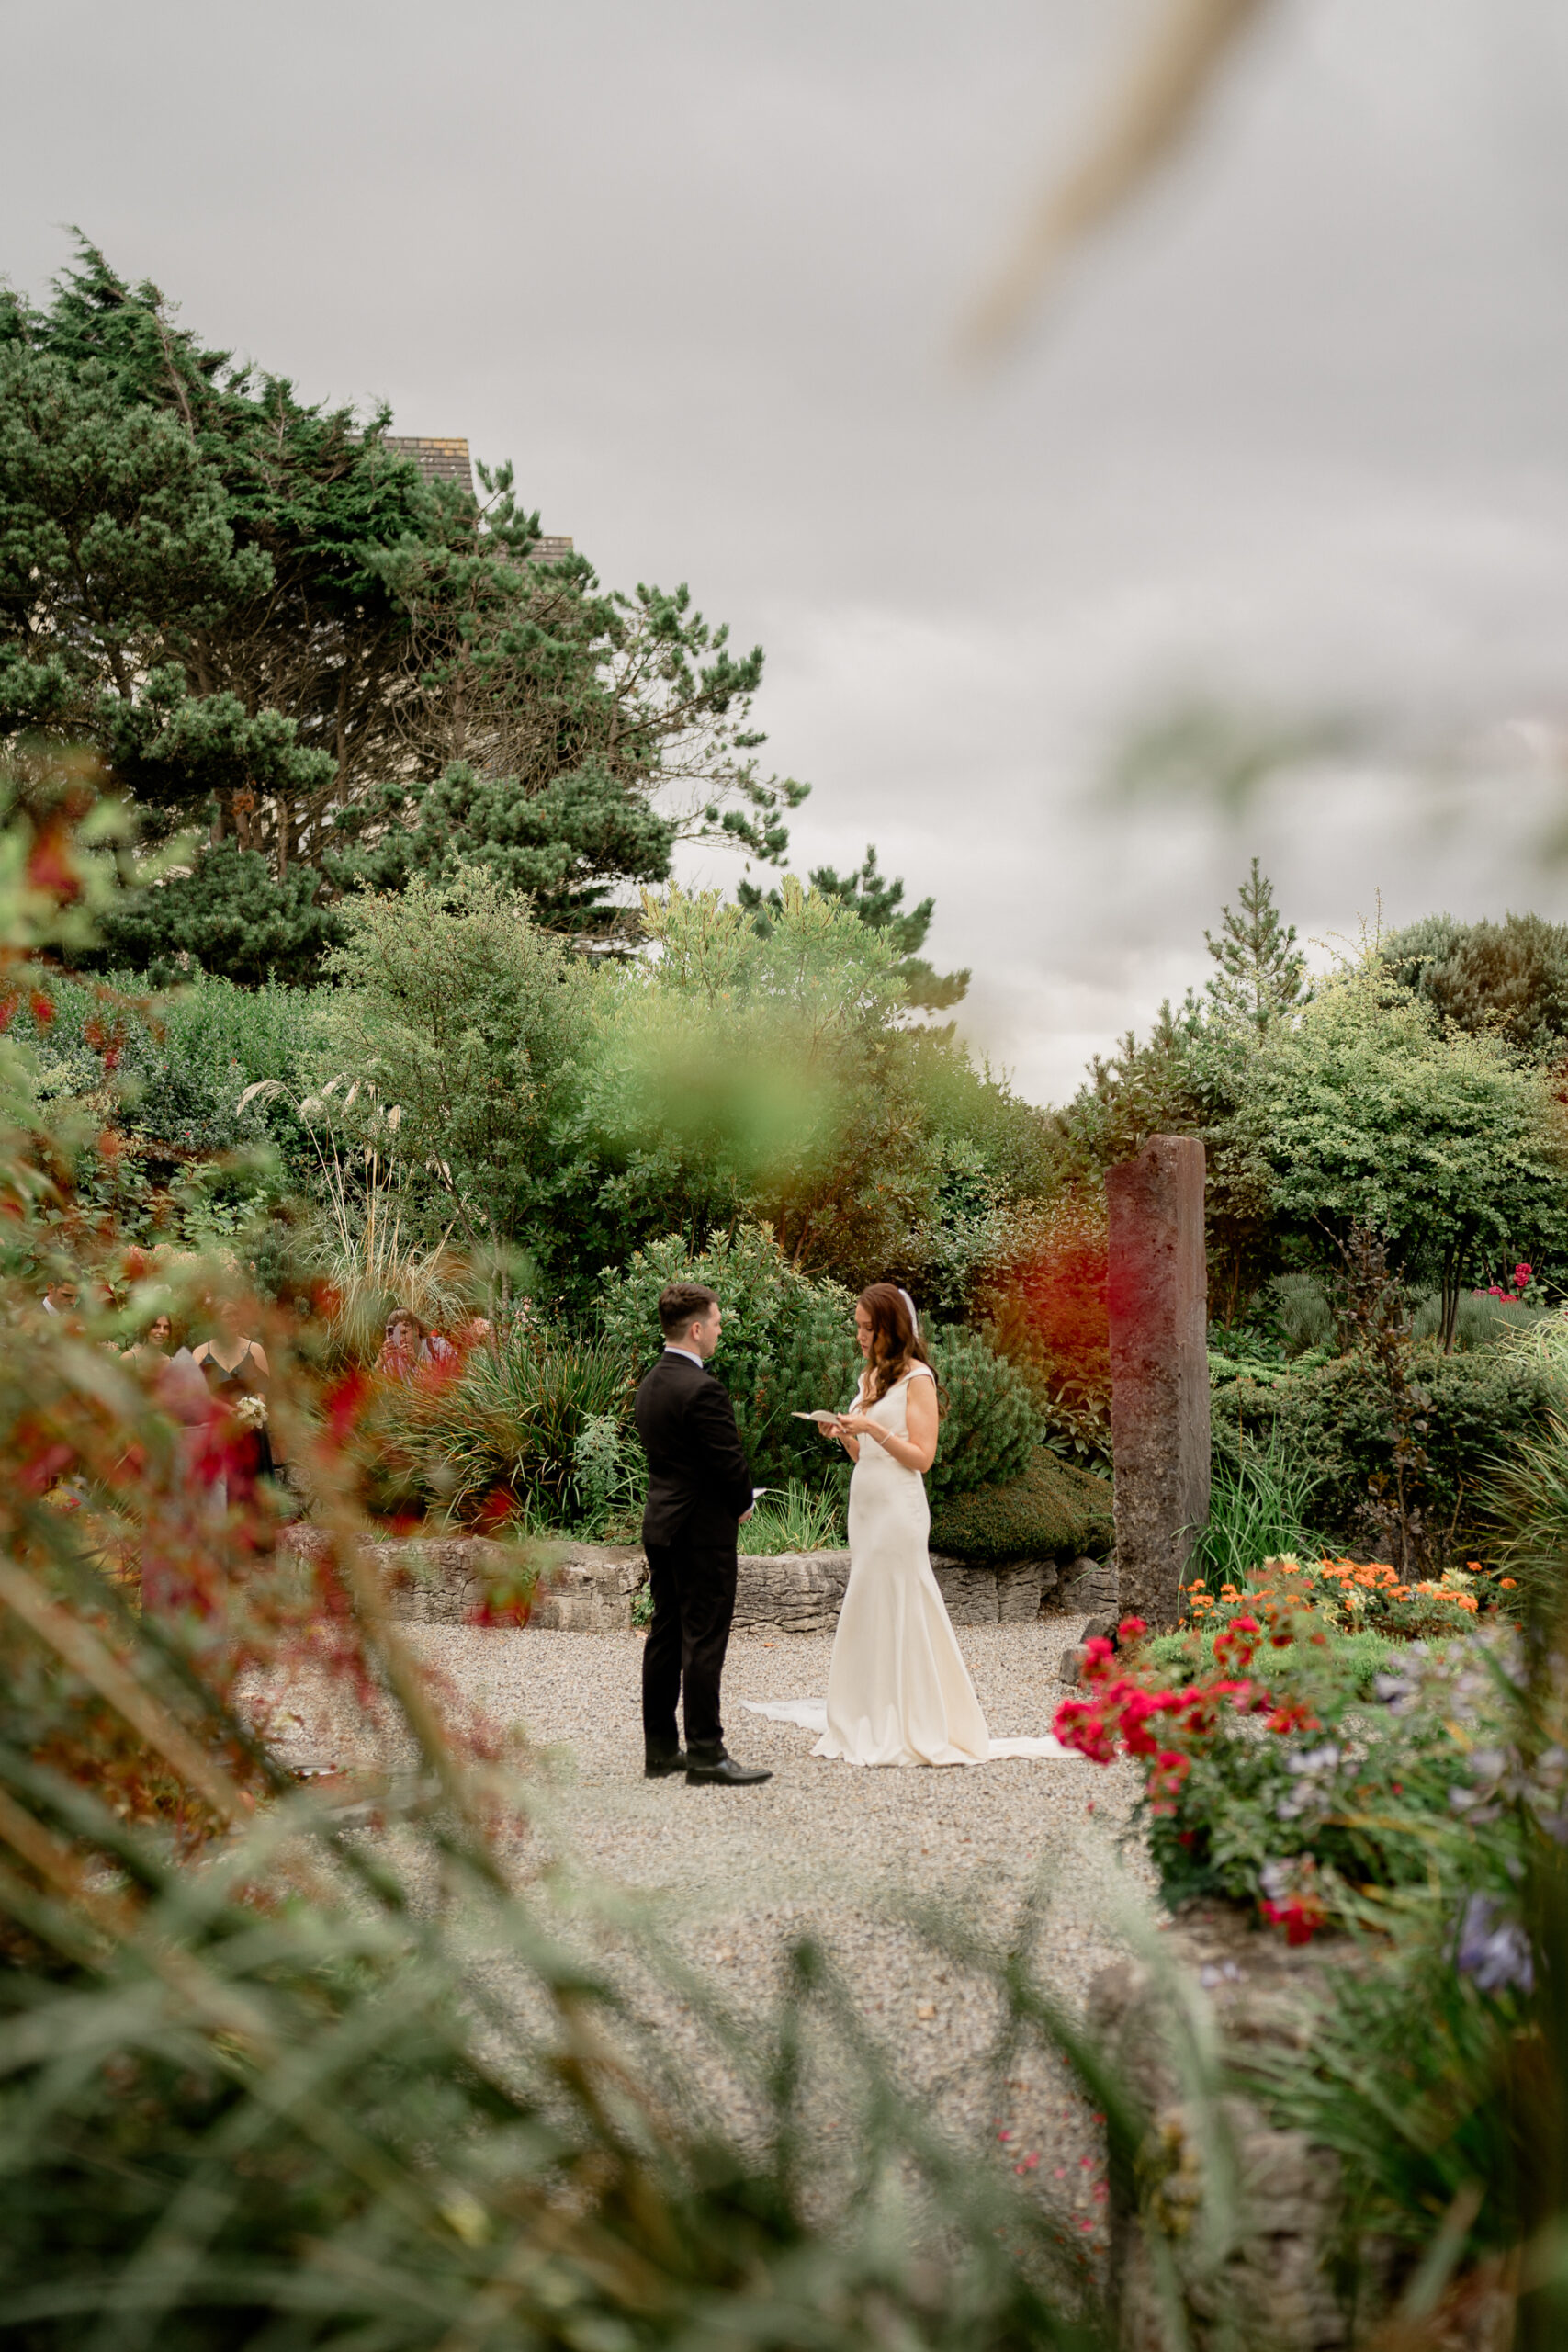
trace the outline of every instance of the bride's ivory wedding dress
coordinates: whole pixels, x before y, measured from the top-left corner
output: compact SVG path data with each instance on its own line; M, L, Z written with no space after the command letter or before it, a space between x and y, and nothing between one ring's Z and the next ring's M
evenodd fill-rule
M832 1652L827 1701L746 1702L750 1712L823 1732L813 1754L862 1766L973 1765L1008 1757L1071 1757L1053 1736L992 1740L929 1559L930 1511L922 1475L901 1464L877 1442L863 1437L850 1487L848 1527L852 1566ZM854 1405L896 1437L908 1439L907 1394L909 1380L934 1376L919 1365L870 1407L863 1404L863 1377Z

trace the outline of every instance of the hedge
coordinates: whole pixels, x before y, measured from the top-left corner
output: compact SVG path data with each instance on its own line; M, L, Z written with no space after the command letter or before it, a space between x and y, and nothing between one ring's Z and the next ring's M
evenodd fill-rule
M931 1548L981 1565L1016 1559L1103 1555L1112 1541L1111 1487L1109 1482L1065 1463L1045 1447L1037 1447L1027 1469L1014 1479L938 1500L932 1507Z

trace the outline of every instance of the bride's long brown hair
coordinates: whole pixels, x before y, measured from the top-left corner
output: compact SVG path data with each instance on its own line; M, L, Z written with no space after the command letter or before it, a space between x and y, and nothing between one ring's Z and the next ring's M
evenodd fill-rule
M916 1363L932 1369L917 1324L897 1285L879 1281L863 1290L856 1304L866 1310L872 1325L872 1346L867 1369L865 1400L869 1404L880 1400Z

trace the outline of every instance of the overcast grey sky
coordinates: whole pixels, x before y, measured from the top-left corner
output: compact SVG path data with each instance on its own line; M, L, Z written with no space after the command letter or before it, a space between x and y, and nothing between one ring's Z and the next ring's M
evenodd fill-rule
M759 713L772 762L816 786L795 828L795 865L857 861L867 841L939 910L933 953L976 969L966 1028L1041 1101L1070 1092L1086 1057L1206 970L1201 934L1256 848L1304 935L1352 934L1360 916L1568 908L1568 881L1531 859L1532 829L1563 781L1551 756L1568 718L1568 17L1559 0L1286 0L1227 78L1200 142L1078 266L1013 360L979 382L950 364L955 325L1053 160L1065 163L1154 0L456 0L417 8L399 0L52 0L45 10L7 4L1 270L41 296L77 221L124 273L154 277L200 333L292 375L309 397L392 401L400 431L467 433L479 455L516 459L522 492L615 582L687 580L702 606L770 657ZM1188 805L1107 812L1096 783L1129 727L1194 693L1260 710L1380 712L1449 779L1440 794L1396 751L1281 779L1235 831Z

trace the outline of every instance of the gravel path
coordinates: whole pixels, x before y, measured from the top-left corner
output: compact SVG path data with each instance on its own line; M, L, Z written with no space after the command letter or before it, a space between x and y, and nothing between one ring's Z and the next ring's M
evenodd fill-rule
M1000 2014L990 1986L915 1928L911 1908L931 1906L962 1932L1004 1940L1016 1932L1028 1897L1045 1887L1036 1959L1054 1992L1076 2007L1093 1973L1119 1950L1113 1921L1132 1909L1153 1917L1153 1880L1139 1847L1122 1844L1135 1785L1125 1766L1104 1770L1081 1761L1011 1760L974 1769L864 1770L814 1759L810 1733L744 1713L741 1700L822 1696L831 1637L735 1635L725 1676L727 1741L744 1760L769 1764L775 1778L757 1789L718 1790L643 1779L637 1702L641 1636L419 1625L406 1629L412 1645L494 1723L523 1727L540 1754L533 1868L547 1871L653 2028L691 2097L745 2131L748 2094L698 2011L639 1962L639 1930L588 1897L593 1881L632 1892L643 1919L690 1961L745 2031L766 2018L790 1939L810 1930L836 1961L860 2018L921 2111L968 2144L1030 2171L1066 2210L1084 2246L1101 2250L1104 2190L1101 2136L1055 2056L1032 2051L995 2079L982 2058ZM1048 1730L1064 1692L1055 1672L1058 1653L1079 1635L1082 1619L1060 1615L1026 1625L959 1629L991 1731L1000 1736ZM827 2078L811 2101L829 2143L844 2119Z

